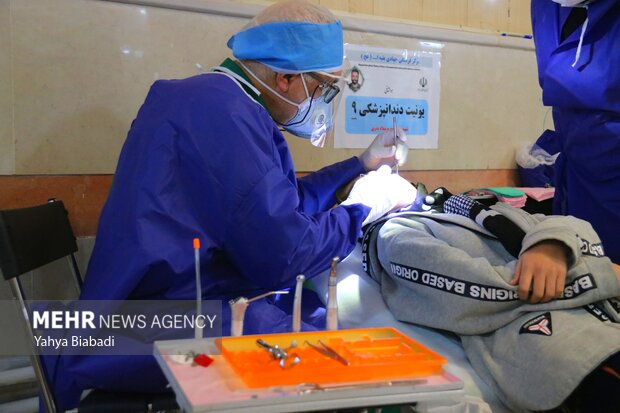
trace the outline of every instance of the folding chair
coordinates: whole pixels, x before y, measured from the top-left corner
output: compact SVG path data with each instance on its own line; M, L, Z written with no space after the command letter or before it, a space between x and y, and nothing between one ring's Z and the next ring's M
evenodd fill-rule
M65 257L68 261L78 294L81 290L82 281L74 253L78 250L76 240L69 221L67 212L62 201L51 199L48 203L33 207L0 211L0 269L4 277L10 284L14 296L20 306L24 322L29 331L33 331L31 321L28 316L26 300L19 276L23 274ZM178 409L172 393L161 395L125 394L95 390L83 400L78 408L78 412L147 411L173 410ZM39 356L33 350L31 360L40 388L42 398L48 413L57 413L53 395ZM34 350L36 347L33 336L29 334ZM154 403L161 406L153 406Z
M20 306L28 331L32 331L32 326L28 315L23 288L18 276L66 256L69 261L78 293L82 284L74 254L77 250L77 246L63 202L51 200L46 204L29 208L0 211L0 268L4 277L10 284L12 292ZM56 409L50 387L45 375L40 358L33 352L30 358L38 382L41 389L41 395L48 412L55 413Z

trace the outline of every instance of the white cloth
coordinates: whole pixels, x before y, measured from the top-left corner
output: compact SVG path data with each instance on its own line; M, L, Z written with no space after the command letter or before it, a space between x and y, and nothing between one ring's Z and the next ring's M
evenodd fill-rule
M416 198L417 190L412 184L403 178L396 174L391 174L391 168L385 165L376 171L372 171L358 180L354 185L348 197L341 205L361 204L370 207L371 211L363 223L365 225L378 219L387 213L412 204Z

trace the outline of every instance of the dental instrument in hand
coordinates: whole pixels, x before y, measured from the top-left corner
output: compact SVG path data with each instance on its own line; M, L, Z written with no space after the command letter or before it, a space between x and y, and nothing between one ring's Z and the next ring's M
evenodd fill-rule
M395 156L396 164L396 174L399 174L399 167L401 160L399 159L398 142L400 139L398 138L397 127L397 122L396 117L393 117L393 123L394 143Z
M407 159L408 152L407 139L405 134L403 130L398 128L396 121L396 116L393 119L393 139L395 148L394 149L394 158L396 162L396 173L399 174L399 167L403 165Z
M326 329L329 330L338 330L338 314L337 291L337 278L336 267L340 259L339 257L333 257L331 264L331 269L328 284L328 297L327 306Z
M303 284L305 280L305 275L301 274L296 277L296 285L294 298L293 305L292 332L300 332L301 328L301 312L302 294Z
M265 293L250 299L243 297L238 297L229 301L229 303L231 310L231 336L243 336L243 327L245 312L250 303L274 294L288 294L288 291L284 290L280 290L278 291L273 291Z

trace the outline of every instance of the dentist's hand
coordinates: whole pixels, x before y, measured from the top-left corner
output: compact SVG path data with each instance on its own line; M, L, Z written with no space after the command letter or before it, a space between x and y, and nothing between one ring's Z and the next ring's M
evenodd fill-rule
M389 166L383 166L376 171L372 171L356 181L348 197L341 205L362 204L371 208L371 211L363 223L365 225L378 219L387 213L411 204L414 202L417 192L415 187L408 181L396 174L392 174Z
M361 154L360 159L366 171L370 171L378 169L382 165L387 165L391 167L397 164L400 166L405 162L408 154L407 137L402 129L397 128L397 137L395 140L393 128L377 135L369 147Z

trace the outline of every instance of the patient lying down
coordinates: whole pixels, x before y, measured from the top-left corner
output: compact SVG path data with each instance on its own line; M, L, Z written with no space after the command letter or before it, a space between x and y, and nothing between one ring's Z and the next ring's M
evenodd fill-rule
M508 406L517 411L537 411L552 410L574 412L612 412L620 405L620 268L606 257L599 238L587 222L568 216L532 215L501 203L489 208L461 195L449 197L444 205L444 213L428 214L409 212L396 214L367 226L364 238L365 268L380 285L383 297L394 316L400 320L454 332L460 336L465 351L474 368Z

